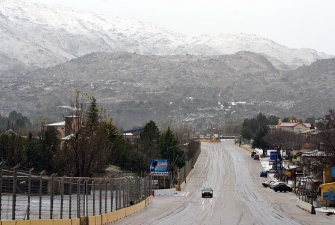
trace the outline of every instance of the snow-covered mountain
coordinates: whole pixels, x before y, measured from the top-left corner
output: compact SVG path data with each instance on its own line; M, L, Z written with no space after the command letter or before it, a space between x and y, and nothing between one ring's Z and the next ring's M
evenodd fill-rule
M245 34L225 34L214 37L204 35L197 37L193 37L165 30L156 26L133 19L129 19L106 16L59 6L50 6L17 0L0 0L0 58L22 63L27 66L47 67L67 61L74 58L94 52L134 52L145 55L220 55L231 54L241 51L249 51L269 56L269 60L278 66L282 62L292 68L311 63L319 59L332 58L332 56L310 49L291 49L267 39L255 35ZM1 62L2 71L5 64Z

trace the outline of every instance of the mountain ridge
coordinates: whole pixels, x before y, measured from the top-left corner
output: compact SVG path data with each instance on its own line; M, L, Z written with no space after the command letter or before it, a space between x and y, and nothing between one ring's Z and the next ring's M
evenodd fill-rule
M0 33L0 53L10 58L14 58L27 66L47 67L63 63L71 59L95 52L134 52L144 55L220 55L233 54L240 51L248 51L263 54L278 61L274 65L283 69L287 67L294 69L303 65L308 65L316 60L335 57L310 49L291 49L265 38L249 34L223 34L213 37L206 35L193 37L163 29L149 23L145 23L138 20L106 16L59 6L50 6L17 0L1 0L0 5L0 22L2 29Z
M48 116L56 121L61 119L61 112L56 110L60 105L70 105L70 91L79 90L95 97L99 107L105 108L117 125L128 128L137 125L142 125L151 120L161 124L168 120L172 121L177 124L187 123L202 130L211 125L221 125L229 121L237 121L243 118L250 118L261 112L267 115L275 115L282 118L293 114L300 118L324 116L329 108L334 108L333 98L335 82L335 59L318 60L310 65L300 67L296 70L284 71L277 69L265 56L250 52L239 52L232 55L210 56L185 55L171 56L143 55L132 53L112 53L100 52L86 55L52 67L33 69L24 69L0 73L0 97L0 115L6 115L15 109L32 119L41 116Z

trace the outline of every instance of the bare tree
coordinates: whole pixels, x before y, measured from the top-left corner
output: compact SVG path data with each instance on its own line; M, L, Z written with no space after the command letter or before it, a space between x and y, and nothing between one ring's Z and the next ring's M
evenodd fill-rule
M63 156L71 166L66 165L73 176L92 176L94 172L102 171L105 167L107 162L106 161L108 153L111 149L110 141L114 134L115 136L116 129L114 125L104 109L97 110L96 103L94 98L76 91L70 106L66 107L62 107L63 110L67 110L68 114L64 115L65 119L65 132L68 140L63 149L65 154ZM88 107L88 103L90 100L90 107Z
M264 138L264 140L268 143L269 147L270 148L274 148L279 154L282 149L290 149L294 145L295 137L294 132L288 131L281 129L272 129L274 130L270 130Z
M329 115L328 120L323 123L318 124L319 133L318 134L317 140L319 141L318 146L319 149L323 151L326 156L327 156L324 163L328 164L329 165L334 165L335 163L335 113L334 109L330 109L329 111Z

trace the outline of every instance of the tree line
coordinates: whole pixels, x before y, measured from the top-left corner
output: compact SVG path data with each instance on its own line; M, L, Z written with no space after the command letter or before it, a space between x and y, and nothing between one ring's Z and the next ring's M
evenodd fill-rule
M121 169L137 173L149 171L149 163L151 159L168 159L171 168L174 169L183 167L187 159L199 146L199 142L191 142L187 145L182 145L176 133L169 127L161 132L154 121L149 121L144 127L138 138L132 141L126 138L117 128L114 124L112 119L103 108L98 108L95 97L76 91L74 94L67 112L73 119L71 126L72 131L71 135L67 136L67 140L61 140L57 133L56 129L51 127L38 133L38 135L34 135L31 131L28 136L24 137L14 133L1 132L0 137L0 156L2 161L5 161L5 165L9 167L13 167L19 163L21 167L29 169L33 167L36 172L44 170L48 173L56 173L60 175L79 177L88 177L92 176L96 173L103 173L105 169L111 165L119 166ZM64 129L70 129L68 126Z
M279 117L272 116L266 117L264 114L260 113L254 118L250 119L245 119L242 125L241 131L241 135L243 138L252 139L252 148L260 148L264 150L272 149L277 151L280 156L281 151L284 151L290 161L294 156L292 154L292 150L298 150L305 149L318 150L322 152L319 158L310 164L310 170L318 177L322 178L322 173L325 167L334 166L335 164L335 111L331 108L326 119L319 119L317 124L315 118L308 118L304 121L292 115L283 119L282 122L288 122L292 121L310 123L311 125L311 130L315 129L313 133L309 134L296 133L282 129L271 129L269 125L277 125ZM262 152L266 155L266 150Z

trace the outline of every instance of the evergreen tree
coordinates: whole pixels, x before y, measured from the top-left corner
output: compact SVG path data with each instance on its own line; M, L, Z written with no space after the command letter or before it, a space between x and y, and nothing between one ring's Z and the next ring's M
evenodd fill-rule
M176 169L173 167L177 166L179 168L181 168L186 165L185 160L185 152L180 149L179 142L178 138L176 136L169 127L168 127L166 131L161 135L160 140L160 145L161 155L163 159L167 159L172 166L172 170Z
M99 115L99 109L97 107L96 103L96 99L93 97L92 97L89 109L88 110L86 116L86 124L88 131L93 132L97 127L99 123L100 118Z
M255 148L259 148L263 149L263 155L265 155L265 151L268 147L268 143L264 140L264 138L267 134L269 132L269 128L267 126L263 126L256 134L256 135L252 144L252 147Z
M149 162L150 159L154 159L158 158L159 154L159 139L160 135L159 130L157 126L154 121L150 121L150 122L146 124L142 132L140 133L141 147L143 153L148 156L147 161Z

